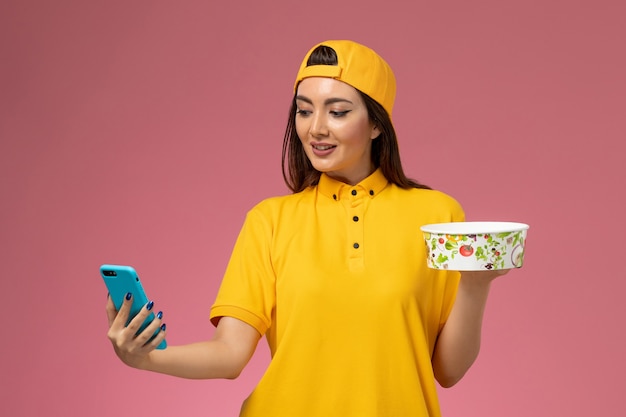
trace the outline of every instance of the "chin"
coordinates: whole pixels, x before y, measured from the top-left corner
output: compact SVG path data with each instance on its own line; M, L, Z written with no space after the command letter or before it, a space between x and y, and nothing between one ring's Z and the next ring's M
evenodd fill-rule
M317 164L313 162L312 161L313 168L320 172L324 173L328 173L337 170L332 166L327 165L329 164Z

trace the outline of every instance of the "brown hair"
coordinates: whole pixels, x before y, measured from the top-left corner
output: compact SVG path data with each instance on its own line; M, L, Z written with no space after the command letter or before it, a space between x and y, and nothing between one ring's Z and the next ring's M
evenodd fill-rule
M419 183L407 177L404 173L401 163L396 133L388 113L380 104L367 95L358 90L364 101L371 121L381 130L380 136L373 141L371 154L372 162L376 168L380 167L384 176L391 182L402 188L415 188L430 189L430 187ZM297 109L295 95L290 110L282 150L282 171L285 182L292 192L297 193L310 186L316 185L319 181L321 173L314 168L306 155L295 128L295 118ZM338 65L337 55L334 49L322 45L315 49L307 61L307 66L314 65Z

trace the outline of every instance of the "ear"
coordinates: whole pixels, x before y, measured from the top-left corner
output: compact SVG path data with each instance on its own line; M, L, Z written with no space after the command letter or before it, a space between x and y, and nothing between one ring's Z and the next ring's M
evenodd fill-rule
M374 140L375 139L379 137L381 133L381 131L376 124L372 124L370 139Z

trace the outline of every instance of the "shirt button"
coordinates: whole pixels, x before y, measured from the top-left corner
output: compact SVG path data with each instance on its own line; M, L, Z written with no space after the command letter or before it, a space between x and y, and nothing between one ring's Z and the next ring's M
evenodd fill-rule
M352 190L351 193L354 197L355 196L357 195L357 191L356 190Z
M353 216L353 220L354 222L358 222L359 218L358 216Z
M336 200L337 200L337 198L336 194L333 194L333 199Z
M353 246L356 250L357 249L359 248L359 244L358 243L354 243Z
M370 190L369 193L372 197L374 195L374 191L372 190Z

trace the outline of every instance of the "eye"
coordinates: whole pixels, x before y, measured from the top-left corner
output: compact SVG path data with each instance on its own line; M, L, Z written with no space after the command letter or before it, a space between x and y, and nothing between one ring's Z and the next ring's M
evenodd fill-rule
M330 114L334 116L335 117L343 117L351 111L352 110L349 110L345 111L330 111Z
M298 109L296 110L296 114L301 115L299 116L305 117L311 114L311 111L308 110Z

